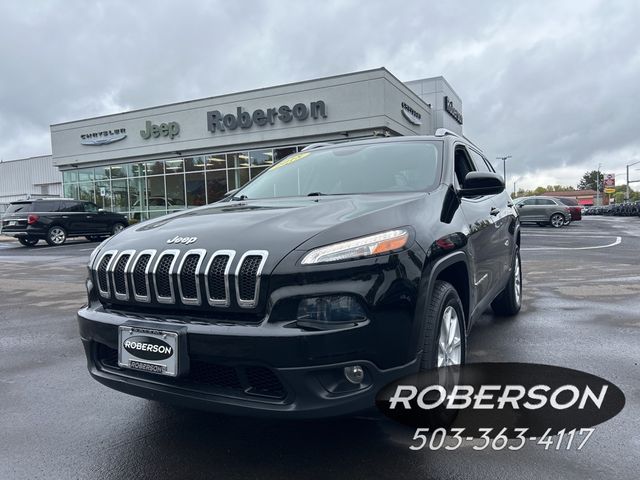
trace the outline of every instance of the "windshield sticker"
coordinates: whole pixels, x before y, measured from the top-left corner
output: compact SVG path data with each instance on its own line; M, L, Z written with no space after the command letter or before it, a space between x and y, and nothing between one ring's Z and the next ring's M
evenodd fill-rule
M303 152L305 153L300 153L293 155L290 156L286 158L272 167L272 169L276 169L293 163L309 155L310 152Z

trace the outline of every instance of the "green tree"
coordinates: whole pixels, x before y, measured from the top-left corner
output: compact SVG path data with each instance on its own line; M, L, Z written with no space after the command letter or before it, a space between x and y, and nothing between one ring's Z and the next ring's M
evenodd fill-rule
M585 173L578 184L578 190L584 190L589 189L596 190L596 186L597 184L599 192L603 192L603 184L602 186L603 178L603 173L596 170L592 170Z

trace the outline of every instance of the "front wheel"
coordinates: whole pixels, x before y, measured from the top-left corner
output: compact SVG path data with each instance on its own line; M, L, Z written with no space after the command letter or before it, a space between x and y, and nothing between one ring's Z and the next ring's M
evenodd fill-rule
M557 213L551 216L550 220L550 224L555 228L560 228L564 225L565 219L566 218L562 215Z
M522 275L519 249L517 249L514 256L512 263L511 275L508 283L504 290L495 298L491 304L492 309L497 315L504 316L512 316L517 314L521 310L522 287Z
M436 281L425 312L425 329L423 345L423 352L420 365L421 370L427 370L437 367L444 367L454 365L461 365L465 363L466 344L464 312L460 298L456 290L450 283L442 281Z
M51 246L55 246L62 245L65 243L67 236L66 232L63 228L58 226L54 226L49 229L46 238L47 243Z
M572 221L571 219L567 219L567 221L566 219L563 225L566 226L570 225L571 221Z
M39 239L30 237L19 237L18 239L19 243L26 247L30 247L34 246L38 243Z

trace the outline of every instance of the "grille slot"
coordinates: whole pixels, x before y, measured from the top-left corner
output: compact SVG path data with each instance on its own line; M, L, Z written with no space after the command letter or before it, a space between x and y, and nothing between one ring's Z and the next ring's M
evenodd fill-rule
M110 288L108 276L108 267L116 252L117 251L109 251L104 254L99 261L96 273L98 288L100 295L107 298L110 297Z
M138 256L133 265L132 272L132 285L133 295L136 301L149 303L151 299L149 283L149 269L151 265L151 262L156 252L155 250L143 250Z
M181 300L183 304L192 305L201 305L200 282L200 267L206 253L206 251L201 249L196 250L191 250L185 253L178 269L178 281Z
M112 278L115 298L122 300L127 300L129 296L128 289L127 271L131 258L133 257L134 251L122 251L114 261L112 269Z
M172 277L174 264L180 252L176 250L167 250L161 254L155 266L154 275L154 279L155 291L158 302L163 303L175 303L175 299L173 281Z
M235 255L235 251L229 250L222 250L214 252L205 270L205 281L208 301L211 306L230 306L229 283L229 272L233 259Z
M251 308L255 306L258 300L261 272L268 254L266 251L259 251L249 251L245 253L239 262L236 271L236 289L238 304L244 308Z

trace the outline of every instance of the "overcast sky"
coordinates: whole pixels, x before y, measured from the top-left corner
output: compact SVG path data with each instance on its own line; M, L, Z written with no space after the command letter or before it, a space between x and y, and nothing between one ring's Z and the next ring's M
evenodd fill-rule
M514 156L508 163L509 190L518 176L518 188L560 183L576 185L582 173L603 164L602 171L616 173L621 184L626 164L640 160L640 2L636 1L418 1L181 1L0 1L0 159L7 160L50 153L49 125L53 123L384 66L402 81L443 75L463 99L464 132L492 158L506 154ZM640 178L640 163L632 168L632 178Z

